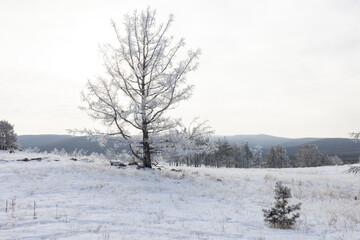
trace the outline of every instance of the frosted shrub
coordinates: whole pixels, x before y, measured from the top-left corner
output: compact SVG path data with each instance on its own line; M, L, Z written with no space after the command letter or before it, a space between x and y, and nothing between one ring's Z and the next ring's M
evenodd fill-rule
M87 151L83 149L78 149L76 148L70 155L76 158L80 158L86 155L87 153Z
M24 151L27 153L40 153L40 149L37 147L33 147L35 148L28 147L30 148L26 148Z
M301 202L295 205L288 206L288 199L291 198L291 189L283 185L281 181L277 182L274 190L275 192L275 198L276 202L274 207L268 210L264 209L263 210L265 221L269 223L271 227L276 228L287 229L292 228L297 218L301 215L298 213L292 213L295 211L300 209Z
M94 152L92 152L89 157L89 161L92 162L105 162L107 161L106 157L103 154L99 153L101 154Z

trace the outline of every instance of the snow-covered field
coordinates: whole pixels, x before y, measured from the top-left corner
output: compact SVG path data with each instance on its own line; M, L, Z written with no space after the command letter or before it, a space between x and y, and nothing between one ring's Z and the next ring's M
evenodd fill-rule
M45 157L40 154L21 153L11 154L0 152L0 160L0 239L182 239L348 239L360 239L360 200L354 200L355 196L360 197L360 175L345 173L349 166L339 166L296 169L237 169L181 168L182 172L170 171L171 167L161 170L137 170L133 168L120 169L101 161L90 162L82 161L74 161L60 156L50 156L40 162L36 161L24 162L15 160L24 158ZM293 194L292 203L302 202L300 216L294 230L271 229L264 223L262 208L269 208L273 206L274 184L280 179L291 188Z

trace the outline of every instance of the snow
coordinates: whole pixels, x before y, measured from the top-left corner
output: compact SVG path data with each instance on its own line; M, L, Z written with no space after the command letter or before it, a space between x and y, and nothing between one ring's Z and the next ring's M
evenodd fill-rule
M27 158L46 157L40 153L20 153L12 154L2 151L0 155L0 164L0 239L251 239L255 240L274 239L360 239L360 200L354 200L354 196L360 196L359 175L345 173L349 166L339 166L308 168L280 169L221 169L181 167L181 172L171 171L171 167L161 170L137 170L132 167L121 169L112 166L107 162L94 160L93 162L81 161L73 161L68 158L48 154L46 160L25 162L16 160ZM274 202L274 184L280 179L293 190L290 204L302 202L300 217L293 230L270 229L264 221L262 208L270 208ZM34 218L34 201L36 205ZM9 207L6 212L6 201Z

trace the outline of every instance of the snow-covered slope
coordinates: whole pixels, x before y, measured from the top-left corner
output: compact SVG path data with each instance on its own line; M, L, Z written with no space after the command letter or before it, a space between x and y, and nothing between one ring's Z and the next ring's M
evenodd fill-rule
M121 169L114 167L103 161L75 161L57 156L49 156L45 160L24 162L16 159L43 157L43 155L26 153L12 154L0 152L0 163L0 239L260 239L360 239L360 200L353 200L356 195L359 199L360 191L359 185L360 176L345 173L349 166L324 167L301 169L221 169L199 168L181 168L182 172L169 171L171 168L161 170L137 170L133 168ZM277 180L283 180L293 191L292 203L302 202L301 216L294 230L271 229L263 221L262 208L270 208L273 203L273 188Z

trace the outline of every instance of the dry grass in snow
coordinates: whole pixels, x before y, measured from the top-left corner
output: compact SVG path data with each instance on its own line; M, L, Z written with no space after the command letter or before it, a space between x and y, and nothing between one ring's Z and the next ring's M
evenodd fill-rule
M168 169L160 170L138 170L134 168L120 169L110 166L105 162L77 162L54 156L42 161L19 162L13 160L24 158L21 154L10 155L3 152L0 156L0 160L10 160L0 162L0 239L255 239L360 239L360 200L354 200L355 196L360 197L360 175L345 173L349 166L341 166L289 169L235 169L181 168L182 172L175 172ZM273 195L275 182L281 180L292 189L292 203L302 202L300 216L294 230L271 229L263 221L262 208L270 208L274 202Z

